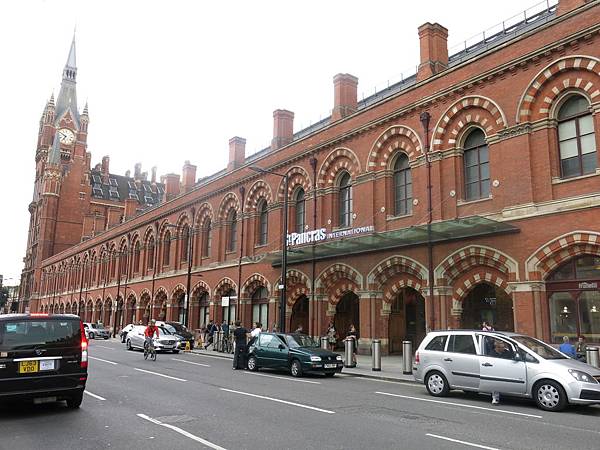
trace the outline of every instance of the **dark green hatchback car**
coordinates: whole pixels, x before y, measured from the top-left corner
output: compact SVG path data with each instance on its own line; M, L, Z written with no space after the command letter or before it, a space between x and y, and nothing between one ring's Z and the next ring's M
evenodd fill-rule
M261 368L268 368L289 370L293 376L299 377L306 373L322 373L328 376L333 376L342 371L343 365L342 357L336 353L320 348L317 342L309 336L301 334L261 333L249 343L247 365L249 370L255 371Z

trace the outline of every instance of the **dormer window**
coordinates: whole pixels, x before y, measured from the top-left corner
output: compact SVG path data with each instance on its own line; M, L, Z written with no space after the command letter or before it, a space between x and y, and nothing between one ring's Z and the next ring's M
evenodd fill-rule
M117 180L113 178L110 178L109 181L110 186L118 186Z

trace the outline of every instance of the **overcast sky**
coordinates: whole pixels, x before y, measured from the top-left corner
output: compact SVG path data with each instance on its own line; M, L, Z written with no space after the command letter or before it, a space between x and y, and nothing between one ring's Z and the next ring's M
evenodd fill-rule
M42 110L52 91L57 96L75 25L76 29L78 99L81 109L88 100L90 118L88 144L93 166L104 155L110 155L110 172L122 174L140 161L145 171L156 165L159 173L180 172L185 159L198 165L197 177L208 175L227 166L229 137L240 136L247 139L247 156L269 145L272 134L272 111L282 107L295 112L295 132L330 114L333 101L333 76L337 73L351 73L359 78L359 98L413 73L419 61L418 26L425 22L438 22L449 29L449 46L453 46L517 14L538 1L424 0L419 2L374 0L232 1L124 1L1 0L0 5L0 84L2 91L0 114L1 147L2 157L0 187L3 214L0 224L0 271L8 285L19 279L26 247L29 214L26 208L32 199L37 132Z

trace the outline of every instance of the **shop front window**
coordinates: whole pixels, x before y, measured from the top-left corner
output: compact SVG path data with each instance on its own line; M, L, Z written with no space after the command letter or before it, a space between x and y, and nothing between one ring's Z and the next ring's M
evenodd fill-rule
M562 342L562 337L567 336L574 338L577 334L577 312L575 299L567 292L554 292L550 298L550 309L552 336L552 342L557 343Z

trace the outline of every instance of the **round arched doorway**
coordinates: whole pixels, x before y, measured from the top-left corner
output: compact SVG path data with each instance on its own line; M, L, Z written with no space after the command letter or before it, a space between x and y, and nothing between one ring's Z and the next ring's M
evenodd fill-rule
M336 311L334 320L334 324L340 340L343 340L346 336L352 323L355 326L360 338L360 321L359 298L354 292L346 292L339 301L336 306Z
M481 329L483 320L493 326L496 331L514 331L514 323L513 302L511 297L501 288L495 285L488 283L480 283L470 290L463 302L462 321L462 327L468 329Z
M301 326L304 333L308 333L309 329L309 298L305 295L301 295L295 302L292 308L292 312L290 320L290 327L289 331L293 332Z
M407 287L401 289L393 299L390 306L391 310L389 318L389 353L402 353L402 340L412 340L414 349L418 346L425 335L425 301L421 294L413 288Z

